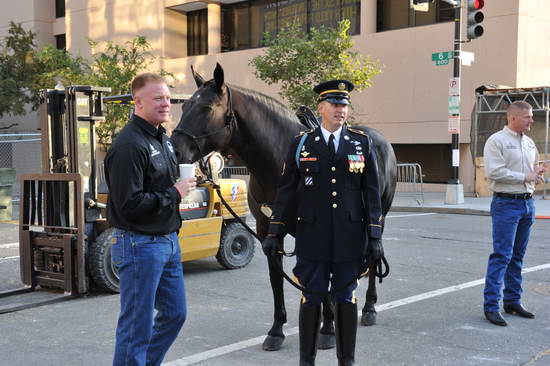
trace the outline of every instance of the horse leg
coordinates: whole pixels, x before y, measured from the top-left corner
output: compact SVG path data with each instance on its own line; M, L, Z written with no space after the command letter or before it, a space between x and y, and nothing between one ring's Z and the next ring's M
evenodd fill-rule
M369 272L368 277L369 280L368 287L366 294L366 301L364 306L362 310L361 325L366 326L371 326L376 324L377 313L374 305L377 301L376 280L375 269L376 271L376 264L371 264L369 268Z
M336 344L335 332L334 321L334 306L330 298L330 295L326 295L323 301L323 321L322 326L319 333L318 348L321 349L327 349L334 348Z
M272 287L274 303L274 322L265 339L262 348L266 351L276 351L280 349L284 341L285 337L282 327L287 321L286 309L284 300L283 283L283 277L278 268L282 268L282 255L278 255L276 256L268 256L268 264L271 288Z

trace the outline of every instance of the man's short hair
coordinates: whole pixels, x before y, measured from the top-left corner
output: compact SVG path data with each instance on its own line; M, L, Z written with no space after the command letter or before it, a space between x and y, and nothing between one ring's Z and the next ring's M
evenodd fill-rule
M159 74L155 73L143 73L136 76L133 80L131 84L131 88L132 96L135 96L136 92L142 88L149 83L162 83L166 84L165 78Z
M511 114L516 112L520 110L531 110L532 106L528 103L524 101L515 101L509 105L507 109L507 115L510 116Z

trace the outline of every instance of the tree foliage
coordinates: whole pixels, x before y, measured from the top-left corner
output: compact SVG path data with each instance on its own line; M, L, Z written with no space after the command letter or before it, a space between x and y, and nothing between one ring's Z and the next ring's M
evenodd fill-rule
M29 105L34 110L38 109L40 89L53 88L58 82L64 85L88 85L110 87L113 94L129 94L131 82L135 76L151 67L156 59L150 51L151 47L145 37L139 36L121 45L111 41L100 43L88 40L93 53L90 60L72 54L64 50L60 50L50 45L38 49L35 42L36 33L24 30L21 25L11 22L7 37L0 41L0 88L3 96L0 100L0 117L7 115L23 115L28 111L24 108ZM128 115L128 107L112 105L106 108L106 121L97 125L96 130L100 143L109 143L126 122ZM172 76L161 69L161 74Z
M35 69L32 59L32 54L36 47L34 39L36 34L31 31L25 31L22 26L11 22L8 34L0 44L0 89L2 93L2 98L0 98L0 117L9 114L20 115L25 113L25 105L32 102L32 96L29 92L29 87L32 83L32 75Z
M105 44L103 51L93 52L90 67L91 69L87 83L88 85L111 87L111 94L117 95L130 93L131 89L131 82L135 76L147 69L154 63L155 58L150 51L151 47L144 36L139 36L122 45L116 44L110 41ZM109 143L127 121L128 117L128 107L119 105L109 105L106 109L106 120L96 127L96 132L101 143ZM102 45L96 42L90 40L89 44L94 51ZM171 75L162 70L159 72L164 75Z
M305 32L301 24L294 23L283 29L275 36L264 34L266 47L264 54L252 58L249 64L255 67L254 75L268 84L280 84L281 90L279 94L289 103L291 108L295 109L304 104L315 110L317 97L311 88L320 82L332 79L345 79L355 83L356 90L360 91L371 86L371 79L381 72L381 64L367 56L362 55L352 49L354 42L349 33L350 21L345 19L340 21L337 28L312 28L309 33Z

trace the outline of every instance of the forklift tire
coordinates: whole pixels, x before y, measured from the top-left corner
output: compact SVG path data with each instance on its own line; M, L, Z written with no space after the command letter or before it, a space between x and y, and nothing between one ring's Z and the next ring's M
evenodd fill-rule
M111 247L113 244L113 234L116 228L108 228L99 235L94 243L89 247L89 254L90 274L95 284L100 288L109 292L116 293L120 293L120 282L116 266L111 261Z
M254 255L254 238L242 225L236 222L225 224L222 230L220 244L218 252L216 256L218 262L226 269L234 269L244 267L250 263Z

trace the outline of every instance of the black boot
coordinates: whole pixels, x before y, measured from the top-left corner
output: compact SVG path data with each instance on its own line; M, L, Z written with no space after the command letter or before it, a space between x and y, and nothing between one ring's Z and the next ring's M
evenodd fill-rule
M339 366L355 366L355 351L357 327L357 304L345 303L338 303L335 307L336 343L338 363Z
M300 304L299 321L299 330L300 352L300 366L314 366L317 349L317 340L320 324L321 305L307 306L309 305Z

